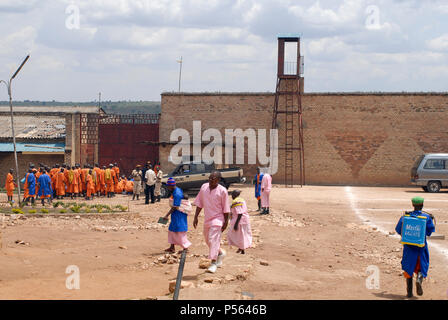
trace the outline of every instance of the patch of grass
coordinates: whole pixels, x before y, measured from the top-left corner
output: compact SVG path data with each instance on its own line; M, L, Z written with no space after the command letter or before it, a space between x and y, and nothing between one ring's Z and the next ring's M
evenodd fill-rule
M62 209L58 212L61 213L67 213L67 210L66 209Z
M75 213L80 213L81 207L77 205L72 205L74 206L70 207L70 210Z
M40 211L41 213L45 213L45 214L49 213L49 210L47 209L42 208Z
M24 214L24 213L21 209L15 208L13 210L12 208L12 213L17 214Z
M29 213L34 213L38 212L34 209L32 209L27 212Z

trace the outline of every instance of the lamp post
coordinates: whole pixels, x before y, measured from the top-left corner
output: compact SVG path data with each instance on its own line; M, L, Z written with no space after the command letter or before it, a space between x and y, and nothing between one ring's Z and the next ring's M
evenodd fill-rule
M13 108L12 101L12 81L17 75L20 71L29 58L31 56L27 55L26 57L19 67L15 72L8 82L3 80L0 80L0 82L3 82L7 87L8 91L10 108L11 120L12 136L13 138L14 152L16 171L17 178L18 194L18 200L19 206L21 203L20 178L18 164L17 156L16 143L14 128Z
M181 87L181 81L182 65L183 61L182 59L182 55L179 61L178 59L177 61L180 65L179 80L179 85L178 90L180 93Z

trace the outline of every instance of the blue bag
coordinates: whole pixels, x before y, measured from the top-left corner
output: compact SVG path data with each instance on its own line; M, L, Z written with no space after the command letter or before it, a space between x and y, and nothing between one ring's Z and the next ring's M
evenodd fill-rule
M403 218L401 237L402 236L400 243L410 245L421 247L425 247L426 231L426 216L415 216L405 215Z

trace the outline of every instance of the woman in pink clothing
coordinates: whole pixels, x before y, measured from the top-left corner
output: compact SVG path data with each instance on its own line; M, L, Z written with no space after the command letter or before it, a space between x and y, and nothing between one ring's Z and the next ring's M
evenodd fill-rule
M269 214L269 210L270 204L269 199L272 183L272 178L268 173L264 173L261 185L261 204L263 211L259 214Z
M252 236L251 229L247 207L244 199L240 198L239 196L241 192L240 190L234 190L231 195L232 195L231 215L230 228L227 235L227 238L230 246L234 246L238 247L237 253L245 254L245 249L251 246L252 242Z

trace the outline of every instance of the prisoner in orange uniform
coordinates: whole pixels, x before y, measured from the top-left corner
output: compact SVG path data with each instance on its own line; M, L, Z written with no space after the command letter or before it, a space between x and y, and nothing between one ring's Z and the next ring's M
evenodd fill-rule
M101 170L98 163L95 163L94 170L96 174L95 192L97 195L98 196L100 195L101 187Z
M79 192L79 173L75 166L72 166L73 176L74 176L73 183L73 192L74 196L77 196Z
M14 181L13 172L15 171L12 169L10 169L8 174L7 175L6 179L5 188L7 192L8 202L13 201L13 194L15 186L17 186Z
M66 181L65 177L64 168L61 168L59 172L56 175L56 181L55 185L56 189L56 195L60 200L65 194Z
M104 165L100 171L100 194L105 195L106 197L107 193L106 188L105 175L105 171L106 167Z
M117 164L118 163L114 163L113 170L115 173L115 175L114 188L117 189L119 181L120 175L119 176L120 172L119 168ZM115 193L119 193L116 189L115 192Z
M95 190L95 187L93 179L93 174L91 169L87 172L86 179L86 200L94 199L92 194L93 194Z
M115 171L111 168L113 168L113 165L111 163L108 168L105 171L105 177L106 187L107 197L112 197L115 190L114 191L115 177Z
M134 185L134 181L130 180L127 180L126 182L125 189L127 194L132 194L133 192Z

